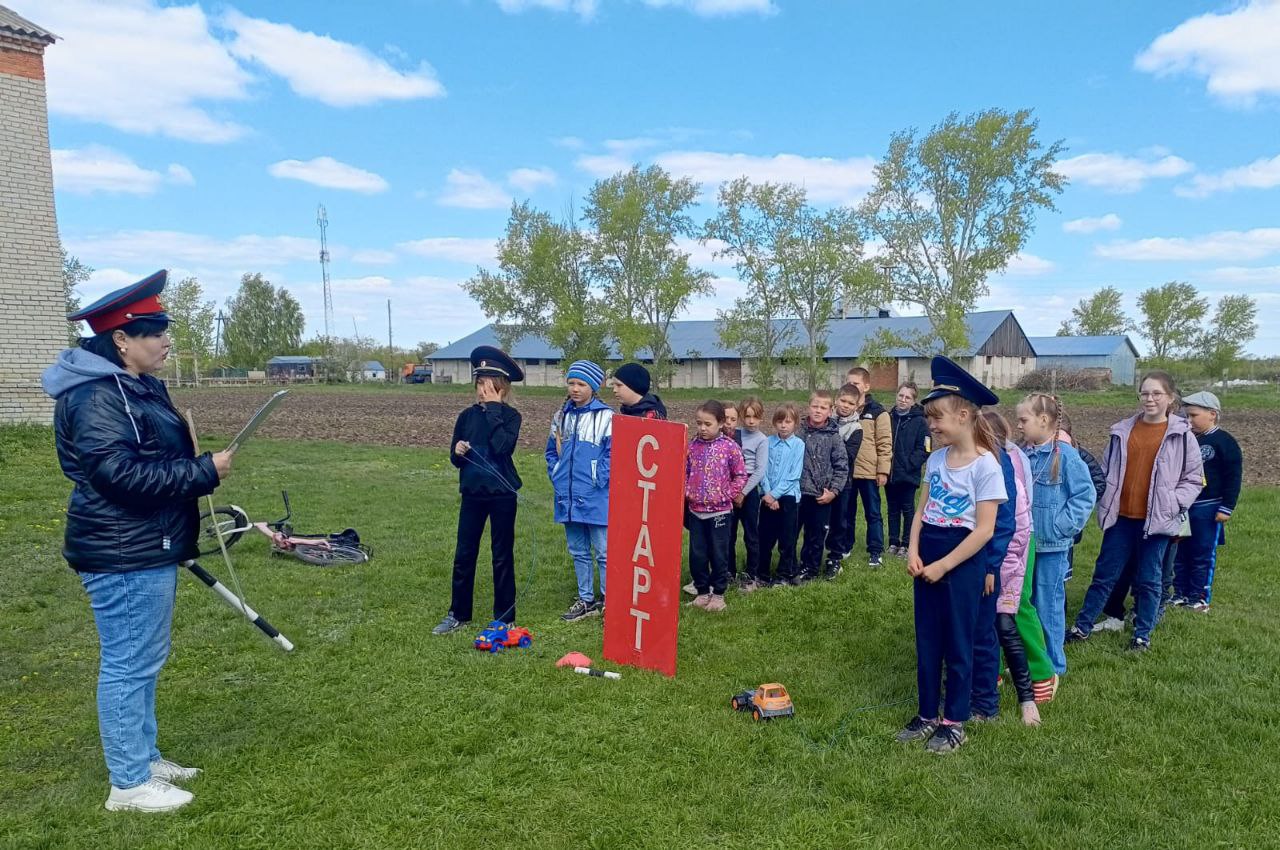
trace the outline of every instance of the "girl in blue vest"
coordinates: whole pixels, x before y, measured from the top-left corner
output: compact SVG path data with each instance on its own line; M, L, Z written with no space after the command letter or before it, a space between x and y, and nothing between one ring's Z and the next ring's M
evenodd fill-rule
M948 358L938 356L932 362L934 388L923 401L935 450L927 462L925 487L910 532L907 560L908 573L913 577L919 711L896 736L902 742L925 740L928 751L943 755L954 751L966 742L963 723L970 719L975 635L983 592L993 592L987 581L988 554L984 551L995 531L997 508L1007 500L1005 476L998 458L999 445L988 423L980 415L980 407L998 403L997 396ZM946 676L945 706L942 701L943 662Z
M567 400L553 418L545 452L548 474L554 490L554 520L564 525L568 548L573 560L577 583L577 598L561 618L572 622L603 612L606 580L608 501L613 410L598 398L597 394L605 378L602 368L589 360L573 362L566 373ZM594 592L597 575L600 593Z

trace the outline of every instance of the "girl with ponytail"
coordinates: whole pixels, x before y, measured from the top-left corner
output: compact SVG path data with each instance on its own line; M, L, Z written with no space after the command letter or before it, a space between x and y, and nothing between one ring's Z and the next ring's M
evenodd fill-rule
M1065 584L1069 567L1069 552L1077 535L1087 523L1096 499L1088 468L1072 444L1059 439L1065 409L1056 397L1042 393L1031 393L1016 408L1018 426L1022 433L1024 451L1030 464L1032 483L1032 525L1035 537L1035 553L1032 571L1032 603L1040 619L1046 647L1055 674L1049 690L1056 691L1056 677L1066 673L1067 665L1063 647L1066 633Z

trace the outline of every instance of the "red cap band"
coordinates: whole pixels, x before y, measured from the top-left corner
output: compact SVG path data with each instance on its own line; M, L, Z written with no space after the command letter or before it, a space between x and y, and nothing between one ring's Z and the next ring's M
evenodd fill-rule
M89 325L94 334L117 329L135 318L145 315L164 312L164 308L158 297L153 295L123 306L115 310L88 318Z

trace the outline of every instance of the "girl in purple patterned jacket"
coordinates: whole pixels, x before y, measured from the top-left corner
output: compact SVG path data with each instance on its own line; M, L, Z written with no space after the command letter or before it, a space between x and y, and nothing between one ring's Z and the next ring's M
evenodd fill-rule
M691 605L710 611L722 611L726 608L724 597L729 578L732 559L730 525L734 497L741 493L748 477L742 453L734 440L724 435L725 408L719 401L710 400L701 405L696 412L696 436L689 445L686 463L686 524L689 530L689 567L697 595Z

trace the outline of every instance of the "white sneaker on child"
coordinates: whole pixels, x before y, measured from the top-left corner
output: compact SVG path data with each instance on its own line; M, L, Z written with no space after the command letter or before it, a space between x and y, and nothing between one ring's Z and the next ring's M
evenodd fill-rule
M1108 617L1093 626L1093 631L1114 631L1119 632L1124 630L1125 625L1123 620L1113 617Z
M120 811L127 810L151 813L173 811L193 801L193 794L159 779L153 778L140 785L127 789L122 789L112 786L105 808L110 811Z

